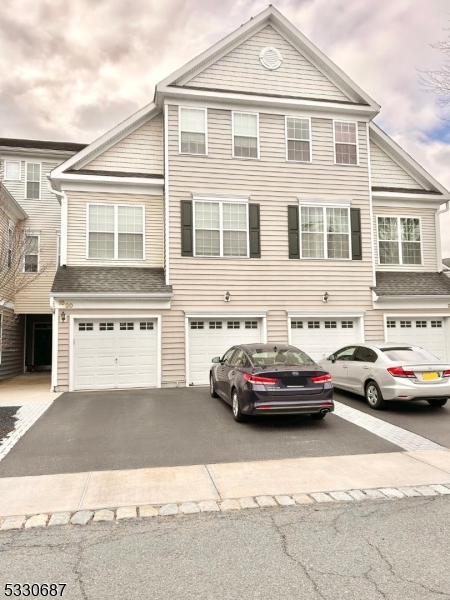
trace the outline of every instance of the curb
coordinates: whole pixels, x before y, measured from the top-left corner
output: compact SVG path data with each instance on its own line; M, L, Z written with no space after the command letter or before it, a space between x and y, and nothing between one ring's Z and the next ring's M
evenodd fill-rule
M173 503L160 505L126 506L115 508L108 508L93 510L81 510L74 512L61 512L50 514L45 513L29 515L23 515L0 517L0 531L8 531L25 529L46 528L63 525L83 526L95 523L127 520L141 518L166 517L182 516L201 513L226 512L277 507L304 506L322 504L354 503L369 500L392 500L416 497L434 497L450 495L450 485L435 484L406 487L388 488L358 489L347 491L315 492L292 495L268 495L235 499L207 500L196 502Z

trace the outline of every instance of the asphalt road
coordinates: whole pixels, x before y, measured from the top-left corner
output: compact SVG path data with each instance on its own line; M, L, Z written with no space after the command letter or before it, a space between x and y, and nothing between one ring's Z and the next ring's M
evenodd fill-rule
M71 526L50 529L0 533L0 598L6 583L67 583L63 598L69 600L141 600L145 598L156 600L254 600L338 600L434 600L450 598L449 540L450 536L450 497L436 497L322 506L282 508L171 518L101 524L78 528Z
M238 424L233 420L230 406L219 399L212 399L207 388L181 388L173 389L69 393L61 395L36 423L19 441L0 463L0 477L7 477L106 470L278 459L297 457L373 453L400 451L400 448L334 415L329 415L322 421L313 421L309 416L295 417L263 417L244 424Z

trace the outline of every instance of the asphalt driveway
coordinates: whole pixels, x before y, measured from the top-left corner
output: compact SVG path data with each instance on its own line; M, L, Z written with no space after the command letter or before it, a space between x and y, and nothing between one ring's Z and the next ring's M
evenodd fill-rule
M307 417L265 417L243 424L234 423L231 413L231 408L219 399L212 399L207 388L179 388L172 389L69 393L62 394L0 463L0 477L5 477L152 467L248 461L332 455L363 454L400 451L400 448L334 415L329 415L323 421L317 422Z

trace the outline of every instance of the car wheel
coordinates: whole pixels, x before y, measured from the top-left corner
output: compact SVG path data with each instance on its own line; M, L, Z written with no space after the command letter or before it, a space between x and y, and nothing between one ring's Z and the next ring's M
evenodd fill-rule
M371 381L366 386L365 394L366 400L370 407L375 410L381 410L385 405L381 391L379 387L375 382Z
M218 395L215 390L213 374L211 372L210 377L210 393L211 397L216 398L218 398Z
M447 399L433 399L426 401L433 407L440 407L444 406L447 402Z
M314 413L310 415L313 420L320 420L324 419L327 413Z
M241 412L237 391L235 388L232 393L232 411L235 421L239 422L243 422L247 420L247 417Z

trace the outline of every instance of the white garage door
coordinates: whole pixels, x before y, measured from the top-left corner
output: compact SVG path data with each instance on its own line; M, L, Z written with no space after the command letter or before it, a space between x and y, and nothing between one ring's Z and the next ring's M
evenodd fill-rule
M189 320L189 379L188 384L200 385L208 383L212 357L221 356L231 347L236 344L262 342L262 332L261 319L254 318L236 319L211 318L205 319L200 318Z
M86 320L75 321L73 374L74 389L78 390L89 389L103 389L145 387L152 387L157 385L158 354L157 331L157 324L155 320L110 319Z
M315 360L319 360L348 344L352 344L358 342L358 320L349 318L344 319L336 318L295 318L291 317L291 344L299 348Z
M441 318L418 317L410 318L397 318L389 317L387 320L387 341L418 345L424 348L442 360L448 360L446 325L445 319Z

